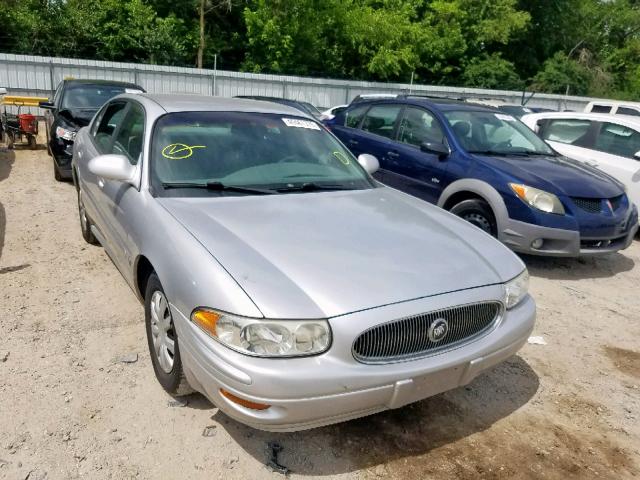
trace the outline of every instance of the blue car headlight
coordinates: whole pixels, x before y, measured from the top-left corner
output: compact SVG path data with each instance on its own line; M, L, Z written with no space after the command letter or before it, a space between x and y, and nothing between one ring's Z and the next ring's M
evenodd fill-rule
M565 211L561 202L557 196L551 193L532 187L520 184L510 183L509 185L514 192L519 198L530 206L544 212L549 213L564 215Z

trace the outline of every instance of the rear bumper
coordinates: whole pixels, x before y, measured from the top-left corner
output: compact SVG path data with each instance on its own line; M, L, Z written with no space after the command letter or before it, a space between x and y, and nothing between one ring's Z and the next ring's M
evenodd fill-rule
M581 237L579 231L545 227L510 219L506 221L499 235L500 240L512 249L517 252L535 255L564 257L595 256L613 253L627 248L631 243L638 230L638 213L634 206L624 228L617 236L590 238ZM539 248L533 248L532 243L538 239L542 239L544 244Z
M297 431L339 422L402 406L468 383L485 370L513 355L527 340L535 322L535 304L530 296L518 306L507 312L494 330L480 338L457 348L417 360L398 363L375 365L358 363L351 354L352 333L362 331L364 325L373 325L396 317L402 309L422 312L439 308L442 298L425 299L349 315L333 320L334 342L330 350L323 355L294 359L269 359L250 357L233 352L210 338L173 308L174 318L179 333L181 354L187 377L192 386L201 392L230 417L255 428L270 431ZM253 410L240 406L221 395L220 388L249 401L270 405L267 410ZM453 302L448 306L464 303L461 298L470 296L468 291L442 296ZM472 294L481 296L491 291L493 298L502 286L482 288Z

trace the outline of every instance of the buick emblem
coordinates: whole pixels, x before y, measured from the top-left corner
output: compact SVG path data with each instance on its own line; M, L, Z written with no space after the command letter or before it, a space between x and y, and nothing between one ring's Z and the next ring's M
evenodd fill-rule
M437 343L443 340L447 335L449 330L449 326L447 320L443 318L439 318L433 321L428 330L428 337L431 342Z

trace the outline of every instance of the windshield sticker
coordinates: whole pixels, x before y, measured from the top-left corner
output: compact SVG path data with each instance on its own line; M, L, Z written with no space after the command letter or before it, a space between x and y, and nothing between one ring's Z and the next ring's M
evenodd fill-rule
M297 119L287 118L282 118L282 120L288 127L303 128L309 129L316 130L320 131L321 129L315 122L308 120Z
M196 145L191 146L184 144L179 143L176 143L165 146L161 153L163 157L172 160L176 160L185 159L191 157L194 149L206 148L206 146Z
M143 93L142 90L129 88L125 88L125 93L130 94L138 94Z
M334 151L333 154L339 161L345 165L349 165L350 163L350 159L343 153L339 151Z
M516 120L515 118L509 115L501 114L495 114L495 117L501 120L509 122L515 122Z

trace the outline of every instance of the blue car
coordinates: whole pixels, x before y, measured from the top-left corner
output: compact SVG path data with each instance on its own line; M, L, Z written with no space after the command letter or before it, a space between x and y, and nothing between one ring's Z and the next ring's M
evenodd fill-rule
M352 105L325 124L356 156L365 153L375 155L381 165L375 177L383 183L437 205L463 218L496 237L515 251L530 254L556 256L594 255L614 252L629 247L638 228L638 210L629 200L621 183L596 169L560 156L525 125L512 116L498 110L468 103L422 97L403 96L396 98L362 102Z

